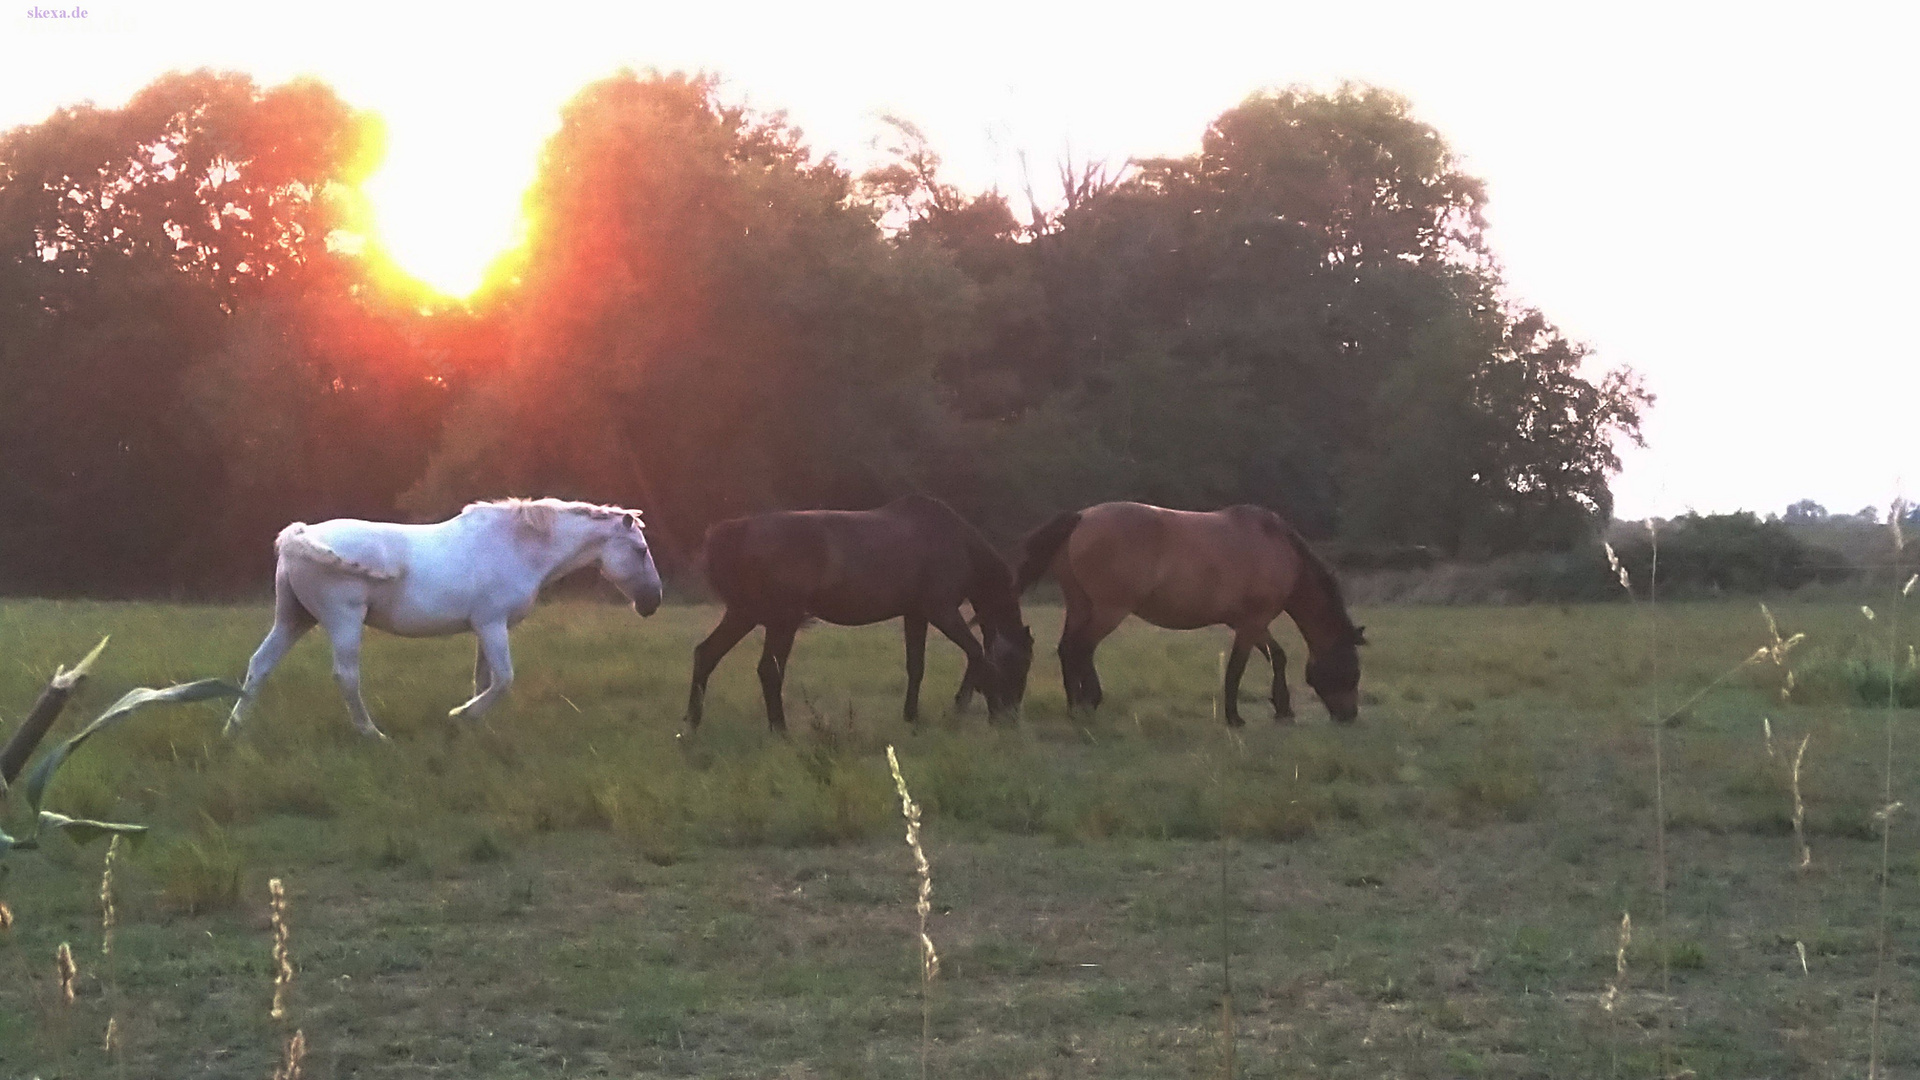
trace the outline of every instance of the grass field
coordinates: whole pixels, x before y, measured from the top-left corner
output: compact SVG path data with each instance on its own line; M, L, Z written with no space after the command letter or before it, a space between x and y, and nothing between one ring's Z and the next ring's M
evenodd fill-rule
M1870 624L1851 603L1776 606L1783 632L1809 635L1792 654L1797 702L1780 705L1781 670L1759 663L1720 683L1663 730L1670 914L1663 935L1655 887L1653 701L1677 706L1770 640L1756 605L1744 601L1664 606L1652 640L1643 607L1386 608L1356 613L1369 628L1361 724L1337 729L1298 683L1304 649L1287 637L1302 725L1266 720L1264 666L1250 665L1245 734L1234 738L1214 717L1223 632L1175 634L1129 624L1099 654L1109 700L1097 718L1067 716L1050 647L1037 658L1023 723L1003 730L945 708L960 671L957 650L931 648L922 731L902 725L899 627L807 630L789 666L790 741L765 732L749 640L720 667L698 736L678 733L691 647L716 619L712 608L670 607L644 623L624 609L570 601L544 607L515 633L517 686L482 727L447 721L470 681L471 639L368 642L367 699L393 743L367 744L349 728L316 633L282 665L243 738L223 742L215 705L149 712L86 747L62 774L49 803L66 813L150 822L153 838L120 862L115 962L100 961L99 845L14 853L0 889L16 920L0 937L0 1076L265 1077L293 1027L305 1032L307 1077L905 1076L917 1073L921 1030L913 866L883 753L890 742L925 813L941 974L932 986L930 1075L967 1077L1226 1076L1222 956L1231 956L1233 1075L1248 1077L1865 1076L1877 952L1882 771L1888 712L1863 706L1859 687L1883 680L1891 604ZM113 635L67 731L129 687L240 673L269 620L266 608L19 602L0 603L0 728L12 726L53 669ZM1920 1074L1920 821L1895 816L1882 1075ZM270 1020L268 878L287 882L297 976L286 1023ZM1894 711L1893 797L1914 803L1914 711ZM1801 780L1812 866L1797 872L1788 759L1810 734ZM52 958L66 940L81 967L75 1005L59 1002ZM1634 924L1624 980L1615 973L1622 911ZM1031 611L1043 644L1058 636L1057 609ZM109 1014L121 1037L120 1061L100 1048Z

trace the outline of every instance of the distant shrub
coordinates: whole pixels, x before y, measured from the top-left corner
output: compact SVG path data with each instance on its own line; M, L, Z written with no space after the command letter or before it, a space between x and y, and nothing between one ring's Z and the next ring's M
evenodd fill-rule
M1828 658L1815 661L1797 674L1796 700L1808 703L1817 702L1872 707L1888 705L1890 687L1889 672L1884 660L1869 660L1857 658ZM1891 685L1894 704L1902 709L1920 707L1920 668L1903 663L1894 669Z
M1510 555L1480 563L1448 562L1421 569L1354 570L1342 576L1348 599L1354 603L1495 604L1602 601L1626 598L1608 565L1603 551L1597 546L1565 552L1545 552Z
M1707 515L1689 514L1669 522L1659 536L1659 580L1663 594L1676 595L1727 592L1756 593L1795 589L1817 582L1840 582L1852 576L1852 570L1837 553L1808 544L1780 521L1764 521L1751 512ZM1637 539L1621 546L1619 555L1636 583L1649 580L1654 555L1651 539Z

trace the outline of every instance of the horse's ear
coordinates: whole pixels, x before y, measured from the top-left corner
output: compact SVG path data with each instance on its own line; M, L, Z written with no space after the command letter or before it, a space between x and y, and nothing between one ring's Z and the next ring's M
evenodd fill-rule
M1353 634L1353 642L1356 646L1368 644L1364 632L1366 627L1362 626L1355 626Z

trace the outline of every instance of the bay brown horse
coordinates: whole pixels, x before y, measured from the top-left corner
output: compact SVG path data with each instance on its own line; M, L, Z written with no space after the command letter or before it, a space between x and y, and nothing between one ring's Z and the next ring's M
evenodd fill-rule
M972 526L944 503L924 495L908 495L875 510L775 512L721 522L708 529L701 554L708 579L727 607L719 626L696 647L686 723L699 725L707 679L720 660L757 625L767 628L758 672L771 728L785 730L782 688L788 658L798 628L812 618L843 625L862 625L903 617L908 671L904 718L917 721L927 626L933 626L967 653L964 687L980 686L994 718L1017 706L1024 693L1033 639L1022 618L1012 570ZM970 603L987 644L976 641L959 607Z
M1256 506L1236 506L1209 513L1184 512L1129 502L1111 502L1058 516L1028 536L1016 586L1022 592L1051 571L1064 592L1067 615L1058 650L1069 708L1096 708L1104 695L1093 662L1094 649L1131 613L1164 628L1191 629L1224 624L1236 633L1225 671L1224 699L1227 724L1242 725L1236 694L1251 650L1259 649L1273 669L1272 703L1278 720L1291 721L1293 714L1285 678L1286 657L1269 632L1269 624L1284 611L1293 618L1309 648L1305 677L1337 721L1352 722L1358 715L1359 645L1364 643L1363 628L1352 624L1334 574L1290 525L1273 512Z

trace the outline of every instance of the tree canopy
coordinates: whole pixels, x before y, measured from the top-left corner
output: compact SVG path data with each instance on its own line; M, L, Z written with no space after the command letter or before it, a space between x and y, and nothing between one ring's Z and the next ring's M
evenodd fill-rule
M1510 300L1484 233L1485 190L1402 98L1368 87L1259 93L1215 119L1191 158L1062 165L1066 202L1019 219L1005 194L960 192L917 127L894 119L891 162L856 178L783 119L726 104L709 77L623 73L586 86L566 109L526 199L527 242L466 306L405 286L361 224L358 188L381 155L380 124L311 80L263 89L242 75L199 72L165 76L121 109L74 108L0 138L0 590L110 593L251 588L264 580L279 525L339 515L435 517L474 497L519 493L570 495L645 507L672 550L721 517L775 507L872 505L908 489L938 493L1004 540L1063 509L1121 497L1195 508L1250 501L1280 509L1313 534L1474 554L1573 545L1606 521L1618 439L1636 439L1648 397L1628 370L1603 371L1544 314Z

